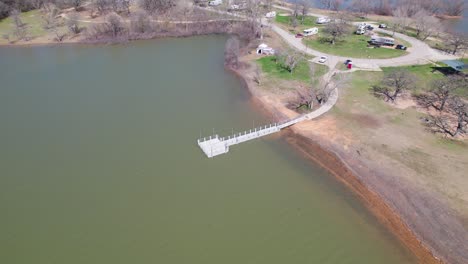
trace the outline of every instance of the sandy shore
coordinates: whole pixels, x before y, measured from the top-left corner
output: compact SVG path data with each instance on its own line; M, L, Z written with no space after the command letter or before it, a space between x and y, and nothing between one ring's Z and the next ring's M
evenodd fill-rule
M432 252L440 253L440 249L435 249L429 246L424 240L421 235L417 235L414 231L403 219L399 212L392 206L390 202L377 192L371 187L372 181L366 182L366 179L372 178L374 172L369 170L366 173L366 167L353 157L342 155L344 153L338 153L336 148L333 147L333 142L322 137L315 137L310 135L306 126L300 124L287 130L286 139L290 144L308 159L326 169L340 182L346 186L357 195L366 207L378 220L382 224L387 228L415 255L419 263L443 263L443 261ZM255 65L249 64L247 66L235 71L242 79L245 85L251 93L253 101L262 110L272 117L279 121L295 115L295 113L289 109L282 103L280 98L275 98L271 94L267 94L259 89L257 84L253 82L253 74ZM458 260L447 260L447 262L454 263L458 263ZM361 168L356 171L355 168Z

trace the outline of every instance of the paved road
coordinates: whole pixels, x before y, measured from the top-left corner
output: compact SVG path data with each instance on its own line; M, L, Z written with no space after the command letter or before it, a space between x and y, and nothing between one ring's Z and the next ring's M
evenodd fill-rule
M412 47L408 49L408 54L400 57L385 59L358 58L346 57L323 53L324 52L317 51L307 47L302 42L302 40L297 38L292 34L278 26L272 23L268 23L264 18L263 23L267 26L269 26L287 42L293 47L310 55L317 56L326 56L334 63L348 59L352 59L355 66L365 69L378 69L379 67L400 66L406 65L425 64L435 61L457 59L458 57L449 54L445 54L432 48L422 41L412 37L399 33L395 33L395 37L402 39L410 43ZM375 31L390 34L394 33L389 31L380 29L375 26ZM291 9L279 6L273 6L282 10L292 11ZM310 13L308 14L312 16L321 16L320 14Z

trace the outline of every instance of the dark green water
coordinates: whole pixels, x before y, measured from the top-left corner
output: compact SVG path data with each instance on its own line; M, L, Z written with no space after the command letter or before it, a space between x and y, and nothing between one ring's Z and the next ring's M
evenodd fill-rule
M323 171L303 159L276 136L233 147L230 153L210 160L203 155L196 144L201 128L207 135L214 127L227 133L233 128L241 129L250 128L254 119L257 124L269 121L257 114L239 80L223 68L224 36L204 37L137 42L124 46L83 46L12 48L0 48L0 263L10 264L75 263L282 263L413 263L413 259L405 249L372 218L350 194Z

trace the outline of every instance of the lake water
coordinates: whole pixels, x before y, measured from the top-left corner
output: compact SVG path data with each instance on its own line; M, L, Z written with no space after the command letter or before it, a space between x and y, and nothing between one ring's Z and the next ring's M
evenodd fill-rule
M356 198L338 184L325 172L303 159L276 135L233 147L229 153L213 159L206 158L195 144L201 130L207 136L213 129L226 135L233 129L245 129L268 120L257 113L240 81L232 74L223 70L223 49L226 38L220 35L189 38L134 42L128 45L0 48L0 228L0 264L85 263L236 263L414 263L414 259L359 203Z

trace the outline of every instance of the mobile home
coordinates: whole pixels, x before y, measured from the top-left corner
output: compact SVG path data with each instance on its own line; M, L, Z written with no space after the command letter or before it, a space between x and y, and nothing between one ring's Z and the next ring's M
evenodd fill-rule
M209 2L209 5L212 6L217 6L222 4L222 0L213 0Z
M319 17L318 19L317 17L316 23L319 24L325 24L330 22L331 21L329 17Z
M318 33L318 28L314 27L315 28L311 28L303 30L304 36L309 36L314 35Z
M388 37L372 36L370 42L371 44L378 45L386 45L393 46L395 44L395 40L392 38Z

